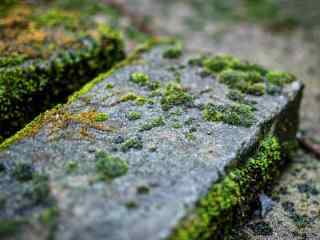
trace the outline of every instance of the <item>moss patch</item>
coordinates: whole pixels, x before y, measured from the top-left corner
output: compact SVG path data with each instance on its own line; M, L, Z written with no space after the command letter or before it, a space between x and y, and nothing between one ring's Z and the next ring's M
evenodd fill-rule
M203 118L207 121L215 122L219 122L221 121L228 124L233 125L240 126L249 127L253 124L255 120L253 110L250 106L242 104L226 106L220 105L208 104L204 106L203 114Z
M150 79L148 75L142 72L135 72L130 75L130 81L135 83L141 86L145 86L149 84Z
M121 144L121 150L124 152L126 152L130 150L131 149L135 149L139 150L143 148L143 144L142 139L138 136L134 137L132 137L128 139Z
M182 54L182 44L177 44L173 47L171 47L166 50L163 54L163 56L164 58L173 59L179 58Z
M165 125L165 121L164 121L163 117L159 116L161 117L157 117L150 120L146 123L141 126L140 131L147 131L157 127L163 126Z
M127 173L128 169L128 165L127 162L118 157L112 155L104 152L98 152L96 155L96 170L98 174L100 179L107 180L111 180L115 178L119 177Z
M182 105L187 103L191 103L193 98L192 97L182 86L181 84L175 82L171 82L165 87L161 100L161 105L162 109L166 111L170 109L175 106Z
M141 118L142 114L140 113L142 112L132 111L127 114L127 118L131 121L137 120Z

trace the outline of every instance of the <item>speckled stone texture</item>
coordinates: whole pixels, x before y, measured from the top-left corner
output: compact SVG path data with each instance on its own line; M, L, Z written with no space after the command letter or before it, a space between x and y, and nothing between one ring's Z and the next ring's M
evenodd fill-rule
M278 136L281 142L294 139L298 121L298 110L303 86L298 81L285 86L281 93L273 96L266 94L260 97L246 96L247 99L256 101L254 122L251 127L234 126L220 122L208 122L204 120L201 111L204 104L211 103L225 105L234 103L226 97L229 88L218 82L214 76L203 76L201 67L187 65L188 57L183 56L179 59L164 59L163 52L169 47L163 45L143 54L142 60L118 69L110 76L100 82L90 91L51 115L40 130L10 146L0 153L0 161L5 166L0 175L0 185L3 204L0 213L0 220L25 219L17 234L26 239L42 239L51 234L58 240L75 239L142 240L150 239L155 240L167 238L182 219L194 209L197 202L219 178L223 178L228 167L244 162L266 134L270 132ZM151 97L149 89L129 81L131 73L138 71L148 74L151 80L157 80L163 86L180 76L181 84L193 98L192 103L176 106L167 111L162 110L159 96ZM21 189L28 189L30 182L18 182L13 171L19 163L27 163L32 165L32 171L49 176L49 182L51 197L43 203L29 203ZM97 155L100 151L122 159L128 163L128 173L113 179L100 180L96 167ZM88 112L108 113L109 119L98 124L77 120L74 116ZM119 101L129 92L133 92L140 96L146 96L146 102L143 106L134 101ZM58 213L54 224L44 218L42 212L55 205ZM158 117L163 117L163 123L147 131L140 131L143 125ZM139 146L126 150L122 147L129 139L139 141ZM127 118L130 111L141 112L141 118L134 121ZM41 215L46 221L46 227L41 228L36 219ZM76 162L77 167L71 171L70 162ZM51 233L44 233L49 225ZM177 123L181 124L181 128L174 127Z

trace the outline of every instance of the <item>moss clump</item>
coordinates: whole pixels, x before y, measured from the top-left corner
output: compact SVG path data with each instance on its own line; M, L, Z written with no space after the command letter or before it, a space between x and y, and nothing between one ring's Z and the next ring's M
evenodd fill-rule
M147 131L157 127L163 126L165 125L165 121L164 121L163 117L159 116L161 117L157 117L152 119L148 122L141 126L140 131Z
M150 79L148 75L142 72L135 72L130 75L130 81L137 84L141 86L145 86L149 84Z
M103 122L108 120L109 119L109 115L106 113L97 113L95 119L96 122Z
M56 221L59 214L58 208L56 207L51 207L43 211L39 217L39 218L41 222L42 223L50 227L54 227L55 224L56 226Z
M228 106L210 104L206 104L204 108L202 114L203 112L203 118L207 121L215 122L219 122L221 121L228 124L233 125L239 126L250 127L253 123L255 120L253 111L252 107L249 106L244 104L240 104Z
M120 98L120 102L123 102L132 101L137 105L142 106L146 104L147 103L153 104L153 102L145 97L143 96L137 95L136 93L130 92Z
M288 84L296 80L295 76L289 73L276 71L270 71L266 76L267 80L272 84L279 86L285 86L283 85Z
M111 89L115 86L111 83L107 83L105 87L107 89Z
M98 152L96 155L96 170L98 174L100 179L107 180L111 180L115 178L119 177L127 173L128 169L128 165L127 162L120 158L109 154L104 152Z
M173 59L179 58L182 54L182 45L180 44L176 44L176 46L168 48L163 54L163 56L164 58Z
M140 113L142 112L132 111L128 113L127 118L131 121L137 120L141 118L142 114Z
M232 56L228 55L217 55L217 56L206 58L203 61L203 66L206 71L212 73L219 73L223 71L224 70L231 68L240 63L240 60Z
M140 194L148 194L150 192L150 188L148 186L144 185L140 186L137 188L137 193Z
M78 163L75 161L68 161L66 165L66 171L69 173L71 173L75 171L78 167Z
M130 150L131 149L135 149L139 150L143 148L143 144L142 139L138 136L134 137L132 137L128 139L121 144L121 150L124 152L126 152Z
M166 111L170 109L175 106L181 105L192 102L192 96L187 93L186 89L185 89L178 83L172 82L167 85L164 90L161 100L161 105L162 109Z
M17 220L0 220L0 237L6 237L14 235L20 229L24 222Z
M177 122L175 123L174 123L170 126L172 126L172 128L178 129L182 128L182 124Z
M32 183L32 187L31 198L33 201L33 202L37 204L45 202L49 197L50 196L49 177L45 175L35 174L33 176Z
M12 174L18 181L28 181L32 180L34 170L32 165L27 163L18 163L14 168Z
M208 194L199 201L194 212L184 219L180 225L178 226L169 239L172 240L190 240L209 239L213 236L220 239L227 236L231 229L232 223L237 219L243 217L248 210L245 206L256 198L256 194L260 192L263 187L270 182L272 177L278 173L276 166L278 166L280 161L280 155L281 147L276 137L268 136L261 144L256 155L248 160L246 164L242 167L237 168L233 170L219 182L213 185Z
M231 88L232 89L237 89L241 92L258 96L264 95L265 91L265 87L264 80L260 73L253 71L245 72L237 70L233 70L229 69L221 72L218 76L218 78L220 82L225 84Z

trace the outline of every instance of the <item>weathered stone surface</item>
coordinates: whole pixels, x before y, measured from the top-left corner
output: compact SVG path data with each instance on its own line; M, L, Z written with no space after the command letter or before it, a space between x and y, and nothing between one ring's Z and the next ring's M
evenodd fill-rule
M98 74L109 69L117 62L124 58L124 49L122 41L119 37L119 33L108 27L113 23L107 18L111 13L107 7L95 1L84 0L80 5L70 1L5 1L0 7L0 121L0 140L11 135L31 120L41 112L57 104L65 101L66 97L79 88Z
M249 183L248 190L252 187L252 191L266 183L281 163L278 153L277 141L281 142L283 150L294 138L298 122L298 110L302 88L301 84L295 81L277 89L274 95L267 94L271 84L266 78L266 73L261 75L266 90L262 96L246 95L241 101L247 104L245 110L250 116L250 124L242 124L247 114L234 115L234 111L217 113L215 118L206 118L205 111L207 104L226 106L240 106L228 96L231 90L216 79L219 74L206 71L199 60L188 61L190 58L180 57L179 46L160 45L143 54L142 58L102 76L81 92L73 96L69 103L43 115L16 136L1 145L0 161L2 165L0 181L3 196L0 227L0 234L7 236L20 230L26 239L41 239L52 233L59 239L90 239L135 240L172 238L177 239L207 239L212 232L223 231L224 226L219 226L219 220L215 223L217 217L223 219L222 223L230 223L229 214L252 194L242 195L242 180ZM210 209L198 209L202 206L211 206L205 203L211 192L217 194L213 187L227 180L226 189L222 189L221 195L213 196L219 206L213 206L217 211L211 215L200 217L199 213L210 213ZM234 168L258 176L239 176L239 185L230 174ZM233 186L228 186L229 180L240 190L233 193ZM5 229L10 219L15 227ZM263 145L264 139L268 139L268 144ZM251 154L257 157L249 161ZM196 229L187 223L195 223ZM269 135L276 136L271 141ZM227 68L236 67L228 64ZM241 208L235 210L241 213Z

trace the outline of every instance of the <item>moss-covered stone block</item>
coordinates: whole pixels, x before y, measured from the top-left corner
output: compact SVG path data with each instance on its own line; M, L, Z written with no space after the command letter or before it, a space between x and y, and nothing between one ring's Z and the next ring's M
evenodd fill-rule
M267 91L258 95L235 88L218 76L225 71L242 71L239 77L227 79L252 84L260 83L267 89L271 84L266 76L281 77L259 66L230 57L219 57L210 63L202 61L216 58L207 56L191 59L183 53L175 58L167 58L164 53L178 45L162 42L157 45L151 44L137 50L132 56L112 70L95 79L69 98L69 102L41 115L17 134L0 145L0 161L3 165L0 177L0 186L7 199L0 213L0 219L26 221L30 224L30 215L43 216L52 207L60 214L50 222L50 229L57 239L81 239L156 240L164 239L179 240L222 239L228 236L230 229L250 211L250 204L255 201L258 194L266 185L270 185L290 155L298 125L298 113L303 85L297 81L286 81L272 95ZM31 180L19 181L12 172L18 163L27 165L33 172ZM24 206L17 193L24 187L37 190L39 198ZM75 171L67 171L66 165L71 161L77 166ZM148 83L152 81L159 83L156 90L149 89ZM35 174L49 176L41 181L36 181ZM104 113L108 118L97 122L97 117ZM43 222L31 220L32 226L37 226ZM16 234L23 234L26 230L22 226ZM27 236L34 236L29 228ZM23 207L29 211L17 211ZM15 232L10 228L8 235ZM203 75L204 69L209 74ZM113 88L105 88L111 84ZM42 231L49 228L43 226Z
M56 0L54 1L9 1L3 5L0 18L0 140L9 136L19 129L41 112L57 104L65 101L66 97L100 72L105 71L124 58L124 49L120 34L109 26L110 22L107 18L109 13L96 1L83 1L79 4ZM102 16L102 20L98 22L98 16Z

